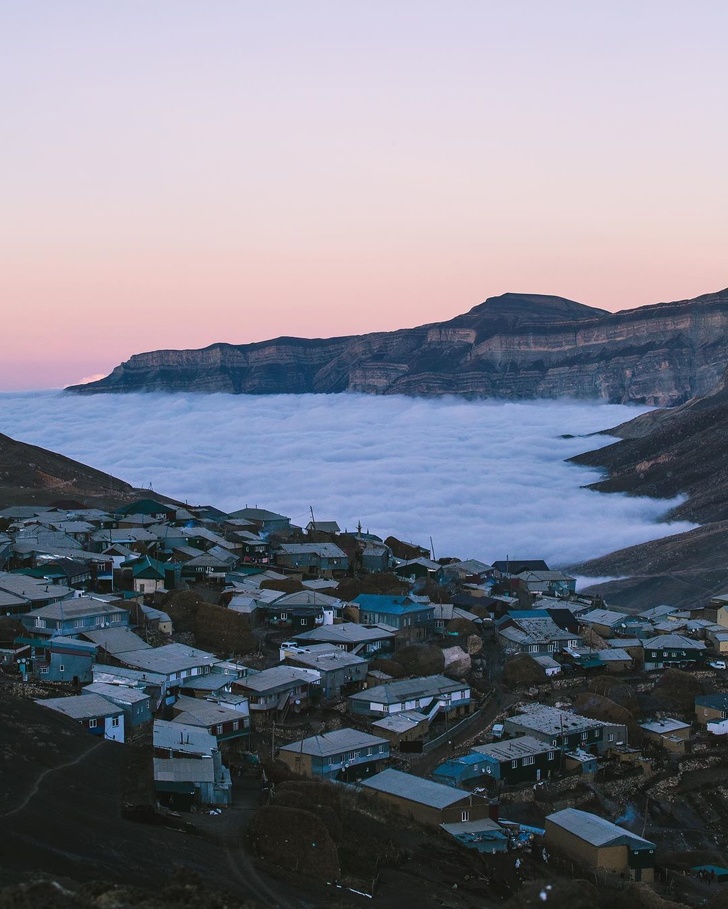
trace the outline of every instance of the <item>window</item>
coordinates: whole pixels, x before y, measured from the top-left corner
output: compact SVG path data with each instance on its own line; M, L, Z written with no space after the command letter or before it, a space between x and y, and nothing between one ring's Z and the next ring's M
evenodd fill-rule
M239 729L239 722L238 720L234 720L232 725L233 731L238 731Z
M223 725L219 723L216 727L216 735L221 735L223 732Z
M533 756L528 756L523 758L523 766L533 765L535 760Z
M551 761L555 759L555 752L551 751L548 754L548 760Z
M551 744L555 746L557 745L557 738L553 738L551 741Z
M59 666L59 670L60 672L64 672L65 671L65 667L64 664L60 664Z
M518 767L518 760L512 760L511 763L511 768L514 769Z
M464 809L461 813L461 822L465 822L469 820L469 811Z
M41 674L47 674L49 671L49 667L47 666L41 666L40 671Z
M97 719L93 718L88 720L88 727L91 728L96 728L97 726Z
M119 725L119 718L117 717L113 717L111 723L112 727L118 727Z
M588 738L588 732L582 732L581 735L581 739L582 741L586 741Z
M614 741L614 735L613 733L609 733L608 736L608 741L610 742Z
M35 622L35 627L40 628L44 628L46 627L46 623L45 619L38 617L36 617Z

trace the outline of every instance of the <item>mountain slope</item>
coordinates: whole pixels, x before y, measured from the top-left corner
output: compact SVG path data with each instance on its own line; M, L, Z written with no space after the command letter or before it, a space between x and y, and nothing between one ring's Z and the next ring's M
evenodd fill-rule
M728 290L688 300L610 313L555 296L508 294L490 299L452 320L398 331L328 339L283 338L246 345L219 343L201 350L160 350L134 355L102 380L68 389L80 394L150 390L246 393L326 393L352 391L379 394L437 395L450 394L526 399L567 396L624 403L633 402L673 406L712 389L722 374L728 354Z
M609 431L610 435L622 435L622 440L602 449L573 457L574 463L607 469L609 477L590 486L600 492L622 492L659 498L671 498L681 493L687 495L687 500L672 510L667 519L685 519L704 523L728 520L728 385L725 374L714 391L704 397L691 400L680 407L646 414Z
M139 498L140 491L133 488L130 484L69 458L36 446L14 440L0 433L0 508L15 505L48 505L61 501L73 501L91 507L110 507ZM149 497L151 492L144 489L144 496ZM155 494L151 494L155 498L161 498Z

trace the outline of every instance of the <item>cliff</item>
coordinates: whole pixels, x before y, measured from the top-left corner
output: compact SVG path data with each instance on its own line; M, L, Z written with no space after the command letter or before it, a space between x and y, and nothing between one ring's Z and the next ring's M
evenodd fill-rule
M283 338L245 345L219 343L200 350L162 350L134 355L103 380L67 389L79 393L150 391L227 392L237 394L365 392L375 394L437 395L449 394L520 399L567 397L614 402L675 406L715 388L728 358L728 290L692 299L612 313L553 296L509 294L490 299L450 321L390 332L328 339Z

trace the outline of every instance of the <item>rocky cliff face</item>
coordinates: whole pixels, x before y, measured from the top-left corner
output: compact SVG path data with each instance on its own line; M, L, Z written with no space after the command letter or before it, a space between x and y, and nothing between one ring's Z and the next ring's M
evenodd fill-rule
M490 300L447 322L390 332L321 340L283 338L247 345L217 344L201 350L164 350L135 355L100 381L68 389L80 393L152 390L245 393L329 393L349 390L377 394L437 395L450 394L522 399L563 397L674 406L713 389L723 373L728 354L728 290L690 300L659 304L613 314L558 297L508 294Z

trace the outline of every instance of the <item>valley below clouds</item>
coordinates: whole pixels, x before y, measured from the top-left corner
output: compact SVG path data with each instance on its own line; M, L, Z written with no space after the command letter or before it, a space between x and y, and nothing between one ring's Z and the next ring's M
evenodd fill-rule
M384 537L390 534L428 546L432 536L436 556L474 557L489 562L507 557L544 558L552 568L578 562L628 546L691 529L689 522L659 523L676 501L602 494L583 488L601 475L596 471L565 463L566 458L610 443L613 438L589 435L616 426L645 409L567 401L512 402L367 396L358 394L249 396L182 394L74 395L53 391L0 394L0 433L61 453L132 483L193 504L212 504L226 511L253 505L288 514L297 525L307 524L312 506L317 520L333 520L352 531L360 520L363 528Z

